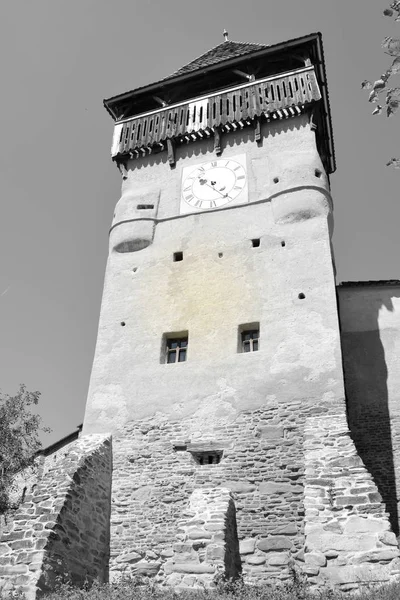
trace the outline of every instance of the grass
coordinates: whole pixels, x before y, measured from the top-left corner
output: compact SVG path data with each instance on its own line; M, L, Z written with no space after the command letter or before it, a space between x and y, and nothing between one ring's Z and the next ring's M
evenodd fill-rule
M48 593L42 596L43 600L342 600L352 598L359 600L400 600L400 582L380 587L369 586L351 594L332 590L328 588L312 590L302 583L298 583L282 586L267 586L259 587L247 586L241 583L233 584L220 584L216 588L204 590L175 591L170 588L157 588L150 583L137 580L125 580L118 583L106 584L95 584L89 589L78 589L68 584L61 584L56 591ZM0 600L24 600L24 596L18 592L10 592L0 596Z

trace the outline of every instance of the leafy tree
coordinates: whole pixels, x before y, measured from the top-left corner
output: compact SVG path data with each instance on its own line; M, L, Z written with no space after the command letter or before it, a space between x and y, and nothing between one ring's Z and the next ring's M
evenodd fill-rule
M16 474L22 470L33 466L36 454L41 446L38 434L42 431L49 431L49 429L42 426L41 416L32 412L32 407L38 404L40 392L29 392L24 385L20 385L18 393L14 396L0 393L0 514L11 508L10 493L13 487L13 480Z
M400 39L388 36L382 42L382 47L385 53L391 57L392 63L388 69L373 83L367 80L363 81L361 85L362 89L370 90L369 101L377 105L371 114L380 115L384 110L388 118L396 113L400 107L400 87L390 87L392 77L400 73ZM395 0L383 12L384 15L395 20L396 22L400 22L400 0ZM396 168L400 168L400 158L392 158L387 164L387 166L392 166ZM385 109L383 107L384 103Z

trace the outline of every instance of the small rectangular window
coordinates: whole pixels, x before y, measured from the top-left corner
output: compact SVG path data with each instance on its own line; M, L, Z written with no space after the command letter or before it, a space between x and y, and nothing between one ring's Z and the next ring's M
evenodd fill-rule
M169 364L184 362L187 360L188 335L179 335L179 337L175 337L172 333L171 337L165 334L164 339L165 340L163 345L164 349L162 362Z
M175 252L173 255L173 260L174 262L178 262L183 260L183 252Z
M137 206L137 210L147 210L154 209L154 204L138 204Z
M196 463L202 465L202 466L209 465L219 464L221 460L222 455L222 451L204 451L202 452L192 452L192 455Z
M259 350L259 342L260 334L259 323L251 323L253 324L241 325L239 328L239 347L238 352L245 353L254 352Z

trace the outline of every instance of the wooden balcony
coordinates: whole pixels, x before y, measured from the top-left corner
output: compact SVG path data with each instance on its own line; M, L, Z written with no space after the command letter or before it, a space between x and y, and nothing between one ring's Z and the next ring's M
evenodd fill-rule
M212 136L217 131L230 131L250 125L258 118L274 119L291 117L301 113L306 106L321 99L321 95L313 65L298 70L245 84L220 93L215 93L139 115L124 121L117 122L115 126L112 150L112 156L116 159L125 155L133 157L163 150L168 140L178 142L188 142Z

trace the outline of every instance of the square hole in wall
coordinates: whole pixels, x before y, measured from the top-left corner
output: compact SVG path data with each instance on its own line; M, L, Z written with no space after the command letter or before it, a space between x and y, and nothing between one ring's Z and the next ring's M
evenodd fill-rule
M260 246L260 238L255 238L257 239L253 239L251 240L252 244L252 247L256 247L255 248Z
M183 252L175 252L173 255L173 260L174 262L178 262L183 260Z

